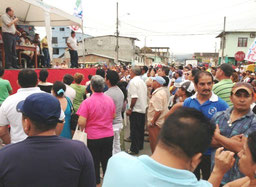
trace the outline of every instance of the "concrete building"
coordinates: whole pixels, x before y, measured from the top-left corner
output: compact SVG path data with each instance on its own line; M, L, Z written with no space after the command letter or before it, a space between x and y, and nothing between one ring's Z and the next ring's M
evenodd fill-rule
M219 53L219 58L218 62L220 65L222 53L222 42L224 42L224 51L223 58L225 63L235 64L237 63L235 59L235 53L239 51L243 51L246 54L250 46L253 42L256 36L256 31L227 31L219 34L216 38L221 38L221 43Z
M71 35L71 31L72 31L70 27L59 26L57 27L52 27L52 40L53 54L53 58L58 58L62 56L65 52L67 48L66 42L67 38ZM83 38L89 37L89 35L84 34L83 36L82 33L76 33L76 37L79 43L80 42L81 42Z
M143 64L148 65L154 65L161 64L168 65L170 62L170 56L169 47L143 47L140 52L140 56Z
M85 50L86 56L88 55L92 56L93 54L94 56L93 60L96 61L104 63L114 63L117 54L116 51L116 36L112 35L104 35L106 36L101 36L85 38ZM138 57L135 41L139 39L136 38L120 36L119 37L119 62L125 64L129 64L135 61ZM102 57L107 58L110 60L103 60ZM78 56L82 55L80 51Z
M199 63L207 63L213 66L216 66L217 65L219 53L200 53L196 52L198 53L194 53L194 59L197 59Z

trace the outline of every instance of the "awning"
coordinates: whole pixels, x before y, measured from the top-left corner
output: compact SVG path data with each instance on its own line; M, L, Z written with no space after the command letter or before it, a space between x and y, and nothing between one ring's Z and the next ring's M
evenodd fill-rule
M23 24L37 26L45 26L45 12L48 12L50 16L50 25L53 26L67 26L76 25L81 26L82 24L82 20L59 9L46 4L40 0L0 0L0 15L4 14L7 7L11 7L14 11L15 15L19 20L18 24Z
M49 50L51 58L52 60L52 33L51 26L69 26L76 25L81 27L82 25L82 20L59 9L44 3L40 0L0 0L0 15L4 14L7 7L11 7L14 11L15 16L19 19L18 25L23 25L44 26L46 30L47 37ZM61 0L60 3L64 3Z

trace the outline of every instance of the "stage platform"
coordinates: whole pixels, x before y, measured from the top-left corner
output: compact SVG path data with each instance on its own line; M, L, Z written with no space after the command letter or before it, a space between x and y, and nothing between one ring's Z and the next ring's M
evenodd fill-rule
M96 71L96 69L94 68L87 68L83 69L47 69L49 73L49 75L47 81L53 83L56 81L62 81L63 78L65 74L69 74L73 75L76 73L82 73L84 76L84 80L82 81L82 85L86 85L85 84L88 80L88 75L95 75ZM20 69L14 69L12 70L5 70L5 72L3 78L9 80L13 89L13 93L16 93L19 88L20 88L17 82L18 78L18 73L22 70ZM39 78L39 73L41 69L35 69L36 73L37 72Z

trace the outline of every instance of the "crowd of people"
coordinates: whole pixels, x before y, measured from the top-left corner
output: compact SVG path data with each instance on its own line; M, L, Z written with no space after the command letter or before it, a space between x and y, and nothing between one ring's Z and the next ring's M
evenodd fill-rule
M66 74L61 81L47 82L49 72L45 69L40 70L39 77L33 69L24 69L19 72L18 83L21 88L12 96L12 88L8 80L3 80L4 68L0 67L0 137L3 143L3 147L0 151L0 186L46 186L50 183L54 186L98 186L102 185L107 187L134 186L255 186L256 131L255 102L256 88L253 72L245 71L228 64L222 64L217 67L170 66L142 67L136 66L128 67L124 66L100 67L96 70L96 75L88 75L89 80L85 85L81 84L84 78L84 74L78 73L74 75ZM126 115L128 119L130 136L123 140L131 142L129 150L123 150L121 133L125 127L124 119ZM87 147L80 141L71 140L77 127L87 133ZM152 155L144 155L138 156L139 152L144 149L144 134L148 134Z
M82 73L66 74L61 81L48 82L49 72L45 69L40 70L39 77L33 69L22 69L18 75L18 83L20 88L14 95L10 82L3 78L5 69L18 69L16 44L29 47L36 46L36 52L26 51L19 51L23 60L21 66L26 67L34 67L36 55L40 67L51 68L47 40L46 36L40 41L40 35L36 33L32 40L25 31L20 32L15 28L18 21L12 8L6 7L6 13L0 17L3 23L0 35L0 39L3 43L5 54L5 68L0 66L0 137L1 141L0 156L0 186L23 187L43 187L47 186L76 187L112 187L151 186L172 187L198 186L251 187L256 186L256 84L255 71L245 70L225 63L217 67L205 66L193 67L190 63L186 66L116 66L99 66L96 71L96 75L89 75L86 84L82 84L85 77ZM78 68L78 60L76 35L73 30L67 42L71 60L71 68ZM87 143L71 139L77 129L87 133ZM144 148L144 143L147 136L150 144L151 155L139 155ZM129 137L121 136L126 125L129 127ZM54 68L67 68L67 64L63 62L60 66L57 62ZM130 148L125 150L123 141L130 142Z

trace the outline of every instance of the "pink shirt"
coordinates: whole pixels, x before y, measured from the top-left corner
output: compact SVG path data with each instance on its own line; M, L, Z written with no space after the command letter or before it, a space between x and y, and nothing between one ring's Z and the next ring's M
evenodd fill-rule
M77 114L86 118L87 120L85 128L85 132L87 133L87 138L90 139L99 139L107 137L110 137L114 135L113 130L113 125L112 125L115 113L115 105L112 99L108 96L103 93L93 93L91 97L83 101L79 108L77 112Z

